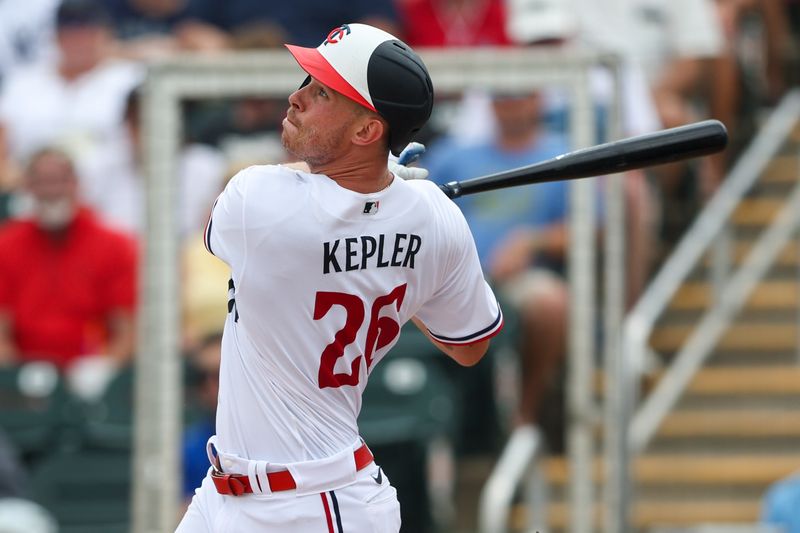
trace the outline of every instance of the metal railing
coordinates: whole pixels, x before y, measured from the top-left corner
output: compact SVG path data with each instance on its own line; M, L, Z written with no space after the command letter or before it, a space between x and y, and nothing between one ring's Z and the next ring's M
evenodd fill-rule
M677 290L724 229L731 214L756 181L783 144L800 117L800 89L789 93L773 112L755 140L741 157L716 194L703 210L625 320L623 333L626 362L640 376L648 348L647 343L656 321L669 304ZM628 443L632 453L639 453L647 446L666 415L671 410L693 376L707 357L753 287L766 273L774 258L789 239L797 223L797 189L786 206L763 233L750 252L742 265L723 286L718 298L707 312L652 392L641 404L633 415L628 429Z
M779 253L800 225L800 180L783 208L753 246L737 271L730 270L731 236L727 221L746 194L750 191L800 118L800 90L795 90L784 98L714 196L689 230L623 322L620 342L623 354L606 360L607 385L614 384L613 405L606 408L607 431L613 433L611 425L621 430L620 438L607 438L606 460L614 459L614 472L608 472L612 465L607 465L605 529L610 533L629 530L630 497L628 473L630 457L643 451L660 425L758 282L763 278ZM648 341L657 320L665 311L676 292L708 250L712 251L712 275L715 287L713 303L652 393L630 415L637 400L636 389L652 354ZM479 523L481 533L507 532L509 511L515 488L525 484L538 492L529 503L529 519L537 520L544 526L544 506L548 493L536 464L542 456L541 437L536 428L522 427L513 433L481 496ZM614 339L607 339L606 357L613 353ZM614 333L613 322L605 328L607 333ZM607 278L607 287L619 282Z
M517 488L521 485L525 487L526 500L532 519L542 521L540 526L544 526L545 511L548 499L546 486L540 469L536 467L536 463L543 454L543 445L541 433L535 426L525 425L517 428L513 431L495 467L485 485L480 497L478 518L480 533L496 533L508 530L509 510Z

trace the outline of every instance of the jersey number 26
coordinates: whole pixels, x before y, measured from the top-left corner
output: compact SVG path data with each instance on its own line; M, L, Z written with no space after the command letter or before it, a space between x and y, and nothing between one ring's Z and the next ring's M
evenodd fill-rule
M346 312L345 324L335 335L334 340L322 351L318 379L319 388L330 387L334 388L346 385L353 386L359 384L359 372L362 356L357 356L351 363L350 373L335 373L334 368L336 361L344 355L345 348L355 340L364 322L366 305L360 297L346 293L321 291L316 294L314 313L314 320L320 320L336 305L343 307ZM394 288L389 294L376 298L371 306L370 318L367 327L367 333L364 357L368 370L371 366L374 352L388 345L400 334L400 326L396 320L388 316L380 316L381 309L393 304L398 312L405 296L407 284L403 284Z

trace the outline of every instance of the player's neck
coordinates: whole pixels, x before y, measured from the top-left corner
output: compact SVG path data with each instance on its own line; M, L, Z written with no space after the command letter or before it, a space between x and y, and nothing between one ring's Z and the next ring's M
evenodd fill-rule
M388 170L387 159L379 159L355 161L342 159L311 169L312 173L325 174L342 187L360 193L373 193L384 189L391 184L393 176Z

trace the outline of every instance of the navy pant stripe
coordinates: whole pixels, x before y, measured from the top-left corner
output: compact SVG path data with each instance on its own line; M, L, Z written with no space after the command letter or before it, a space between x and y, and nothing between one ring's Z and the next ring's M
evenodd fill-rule
M344 533L337 499L334 490L329 492L333 504L333 508L335 516L338 529L338 533Z

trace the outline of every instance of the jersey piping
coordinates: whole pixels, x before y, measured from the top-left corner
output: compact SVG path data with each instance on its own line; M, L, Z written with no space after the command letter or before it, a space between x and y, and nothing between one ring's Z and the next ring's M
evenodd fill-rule
M502 312L498 306L498 313L494 321L487 327L482 330L466 336L456 338L439 335L429 330L432 337L443 344L455 345L472 344L492 338L502 330L504 323Z

